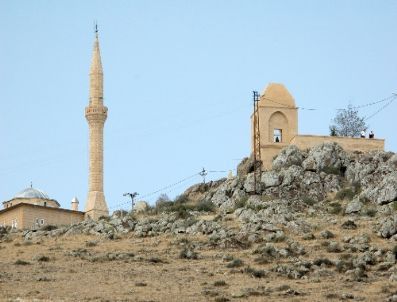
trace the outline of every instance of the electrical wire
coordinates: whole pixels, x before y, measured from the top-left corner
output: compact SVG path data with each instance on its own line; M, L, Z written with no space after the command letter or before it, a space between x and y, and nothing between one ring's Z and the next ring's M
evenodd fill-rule
M395 95L389 102L382 106L382 107L372 114L364 119L366 121L370 119L378 114L382 111L397 99L397 95Z

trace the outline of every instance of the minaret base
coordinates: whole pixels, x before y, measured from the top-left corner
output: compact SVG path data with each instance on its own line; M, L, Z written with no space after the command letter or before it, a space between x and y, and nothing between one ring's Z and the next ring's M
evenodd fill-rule
M88 193L88 196L85 211L85 218L88 219L98 220L100 216L109 216L109 211L106 204L105 199L103 192L96 191L92 191Z

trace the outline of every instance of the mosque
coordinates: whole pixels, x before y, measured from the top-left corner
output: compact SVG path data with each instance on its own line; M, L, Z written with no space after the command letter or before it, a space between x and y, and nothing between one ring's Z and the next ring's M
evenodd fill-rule
M98 32L96 29L90 72L90 90L89 103L85 110L85 114L89 127L89 184L88 195L84 211L78 211L79 203L77 198L73 198L71 204L71 209L63 209L57 201L51 198L44 192L31 186L18 193L11 199L3 202L3 208L0 212L0 225L7 226L17 229L33 229L41 227L45 225L68 225L77 223L86 219L92 219L96 220L101 216L108 216L109 212L105 199L103 189L103 130L107 115L108 108L103 105L103 74L99 44Z

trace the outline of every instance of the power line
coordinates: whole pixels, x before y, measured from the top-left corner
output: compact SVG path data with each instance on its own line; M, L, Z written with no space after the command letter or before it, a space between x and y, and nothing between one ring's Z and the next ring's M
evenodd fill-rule
M391 103L397 99L397 95L394 95L392 99L387 103L384 105L379 109L368 117L367 116L364 120L366 121L375 116L382 111L391 104Z

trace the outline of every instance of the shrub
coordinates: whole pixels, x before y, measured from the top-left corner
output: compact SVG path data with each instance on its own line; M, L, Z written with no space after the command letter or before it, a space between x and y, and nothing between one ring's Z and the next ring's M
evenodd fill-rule
M241 267L243 265L243 261L239 259L234 259L225 266L228 268L232 268Z
M352 200L355 195L355 192L350 188L345 188L337 192L336 197L336 199L341 200L347 199L348 200Z
M223 280L217 280L219 281L215 281L213 285L216 286L220 287L221 286L225 286L228 284Z
M98 242L99 241L93 240L89 240L91 241L88 241L85 243L86 247L92 247L97 246Z
M309 197L304 197L302 201L306 204L310 206L313 206L316 202L315 200Z
M242 208L246 206L248 199L248 197L246 196L244 196L235 203L235 209Z
M397 245L395 245L392 250L392 252L395 256L397 259Z
M17 265L30 265L30 263L26 261L18 259L14 264Z
M342 212L342 207L340 203L336 202L332 203L330 203L329 206L330 206L328 210L329 213L334 214L338 214Z
M47 256L43 255L38 255L40 256L35 257L35 260L39 262L49 262L50 260L51 259Z
M369 208L365 210L364 214L370 217L375 217L377 212L376 208Z
M177 204L184 204L188 202L189 201L188 197L184 194L180 194L182 195L179 195L175 198L174 203Z
M46 231L51 231L57 229L58 227L54 225L48 224L49 225L45 225L41 227L41 230Z
M321 170L325 173L328 174L341 175L341 170L339 168L333 167L325 167Z
M213 212L215 209L215 205L209 200L202 200L204 201L200 201L197 205L195 205L193 209L198 211L207 212Z
M184 259L198 259L198 255L192 248L186 247L182 249L179 255L179 258Z
M244 272L252 276L253 277L258 278L262 278L266 276L266 271L264 270L258 270L250 267L246 267L248 268L245 268Z

